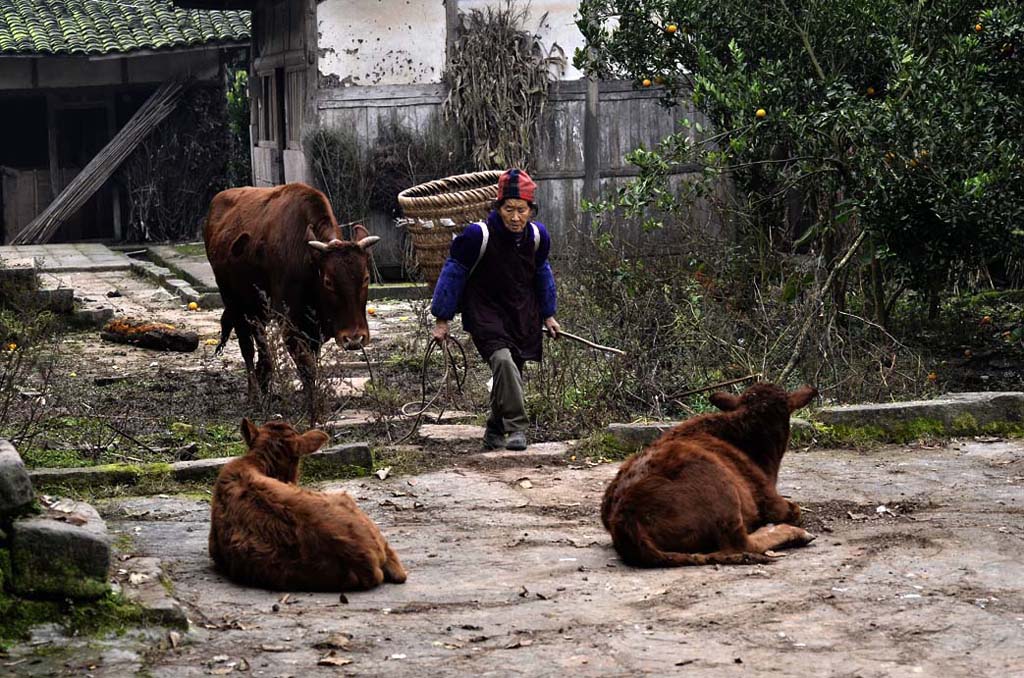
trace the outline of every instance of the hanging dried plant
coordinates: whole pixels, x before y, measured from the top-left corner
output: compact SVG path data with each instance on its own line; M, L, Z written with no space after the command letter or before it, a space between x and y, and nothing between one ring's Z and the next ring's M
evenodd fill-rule
M469 12L463 15L445 77L450 92L443 106L444 114L465 132L474 162L479 170L513 167L529 169L531 162L531 144L545 107L549 84L561 75L566 65L564 51L555 43L546 51L539 36L523 29L530 5L520 6L513 0L508 0L503 5ZM546 13L538 24L546 20Z

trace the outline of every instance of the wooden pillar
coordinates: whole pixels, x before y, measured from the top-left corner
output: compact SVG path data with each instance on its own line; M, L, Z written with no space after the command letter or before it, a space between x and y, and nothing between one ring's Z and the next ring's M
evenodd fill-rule
M113 240L120 242L123 238L123 232L121 218L121 195L120 186L118 182L112 178L107 183L111 190L112 202L112 216ZM107 112L108 134L108 143L117 134L118 130L116 115L116 91L112 91L108 98L106 105Z
M590 74L587 78L583 132L583 152L584 174L582 193L583 198L591 202L595 201L598 195L600 176L600 147L599 92L599 80L595 74ZM592 216L590 212L584 212L582 220L584 232L589 231L592 223Z
M60 191L60 175L59 166L57 112L58 101L56 95L48 93L46 97L48 140L48 155L50 183L50 201L54 200Z
M457 28L459 24L459 13L458 0L445 0L446 20L446 68L448 62L450 62L455 43Z

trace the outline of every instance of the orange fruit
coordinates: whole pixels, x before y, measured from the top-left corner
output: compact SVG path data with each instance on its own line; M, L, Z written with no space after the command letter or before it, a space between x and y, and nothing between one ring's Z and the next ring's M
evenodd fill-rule
M670 34L676 33L678 29L677 25L673 24L669 24L665 27L665 31Z
M875 90L872 86L868 86L866 90L866 93L869 97L874 95L875 94Z
M986 325L987 325L991 324L992 320L991 316L987 315L986 315L981 319L981 324Z
M376 308L372 306L368 306L366 309L366 313L370 315L375 315L376 313Z
M196 311L200 308L196 302L189 302L188 306L188 310L192 311Z
M980 32L984 29L983 28L982 24L979 23L974 26L975 33L976 32Z
M760 108L756 110L755 115L756 118L761 119L765 118L767 114L766 110L762 108Z
M645 87L650 87L652 83L651 79L645 78L642 82L642 86Z
M930 372L927 376L928 381L933 383L937 381L938 379L938 375L934 372Z

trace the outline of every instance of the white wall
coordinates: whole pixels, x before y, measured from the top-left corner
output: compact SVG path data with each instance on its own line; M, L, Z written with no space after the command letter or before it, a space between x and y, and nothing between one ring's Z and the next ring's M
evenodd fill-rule
M437 83L441 81L445 61L446 12L443 0L326 0L318 5L317 14L320 53L319 64L320 76L335 77L334 86L357 85L403 85Z
M532 0L529 4L529 13L523 28L540 36L543 46L547 50L557 43L564 51L566 59L566 67L562 80L575 80L584 76L571 65L575 48L584 46L584 39L575 24L575 16L579 2L571 0ZM465 13L473 9L483 10L490 6L495 8L504 6L506 0L459 0L458 5L460 11ZM539 23L546 12L547 16L543 24ZM525 5L526 0L519 0L519 6Z

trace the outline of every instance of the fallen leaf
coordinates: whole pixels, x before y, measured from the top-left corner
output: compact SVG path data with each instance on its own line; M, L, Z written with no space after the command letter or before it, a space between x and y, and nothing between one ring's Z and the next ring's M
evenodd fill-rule
M353 660L347 657L336 656L334 652L332 652L318 659L318 665L327 666L344 666L352 663Z
M405 654L393 654L389 657L390 659L399 660L406 659L407 655Z
M282 652L287 652L291 648L281 645L262 644L260 647L261 650L265 652L271 652L275 653Z
M533 644L533 640L527 639L523 639L521 640L517 640L505 646L505 649L517 649L523 647L527 647Z
M233 665L229 666L214 668L210 670L210 675L226 675L232 673L235 669Z
M528 589L524 586L521 586L520 590L518 594L519 597L526 597L529 593Z
M181 638L181 634L176 631L170 631L168 634L168 639L170 644L172 648L177 648L180 643Z
M385 467L376 471L375 474L380 480L385 480L391 472L391 467Z
M847 512L848 517L852 520L865 520L869 517L864 514L849 512Z
M523 488L524 489L531 489L533 486L532 482L528 479L525 479L519 482L519 486Z
M221 663L226 662L230 659L228 655L216 655L210 660L214 663Z

